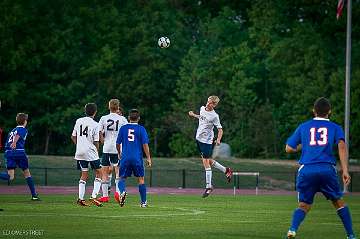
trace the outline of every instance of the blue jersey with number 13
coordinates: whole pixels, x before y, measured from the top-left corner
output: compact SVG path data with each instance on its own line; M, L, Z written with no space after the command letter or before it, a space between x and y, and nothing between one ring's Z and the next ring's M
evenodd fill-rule
M341 127L327 119L323 118L314 118L298 126L294 133L288 139L286 144L295 149L299 143L302 145L302 153L298 164L304 165L318 163L329 163L334 165L336 164L336 160L333 154L333 146L338 144L340 140L344 140L344 133Z

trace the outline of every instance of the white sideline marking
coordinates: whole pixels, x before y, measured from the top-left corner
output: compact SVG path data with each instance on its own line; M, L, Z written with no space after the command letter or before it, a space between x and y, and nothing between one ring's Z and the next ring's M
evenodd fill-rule
M182 212L176 213L152 214L141 214L119 215L107 215L85 214L80 214L64 213L58 214L60 213L34 213L28 214L24 213L20 214L2 214L2 216L13 217L35 216L46 216L50 217L54 216L58 217L61 216L80 217L101 218L127 218L131 217L136 218L160 217L184 216L193 215L198 215L203 214L206 212L196 209L176 208L164 207L160 207L158 208L167 209L175 209L180 211ZM151 206L151 208L156 208L152 206ZM140 209L143 210L147 210L145 209Z

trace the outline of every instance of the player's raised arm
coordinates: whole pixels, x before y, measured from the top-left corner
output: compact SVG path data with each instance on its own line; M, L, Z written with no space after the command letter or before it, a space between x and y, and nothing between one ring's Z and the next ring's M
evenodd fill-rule
M192 117L199 119L200 115L195 114L193 111L189 111L188 114L191 118Z
M344 184L347 185L350 183L351 178L348 171L347 155L347 151L346 144L343 140L340 140L338 144L338 152L340 160L340 163L342 171L342 179Z
M148 144L143 144L143 149L145 153L147 160L146 158L147 166L150 167L152 166L152 162L150 154L150 152Z

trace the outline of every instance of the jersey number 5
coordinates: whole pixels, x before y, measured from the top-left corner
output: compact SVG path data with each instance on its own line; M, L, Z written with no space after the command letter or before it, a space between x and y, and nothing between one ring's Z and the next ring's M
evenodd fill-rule
M134 141L135 140L134 129L128 129L128 141Z
M328 129L323 127L317 129L315 128L311 128L310 131L310 144L311 146L320 145L318 146L326 145L328 142ZM320 134L320 139L318 140L316 140L316 132Z

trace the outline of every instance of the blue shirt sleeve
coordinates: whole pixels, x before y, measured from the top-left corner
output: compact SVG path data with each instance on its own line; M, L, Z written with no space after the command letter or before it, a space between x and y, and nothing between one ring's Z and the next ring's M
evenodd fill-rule
M338 144L340 140L346 141L345 140L344 132L340 126L336 125L335 132L335 144Z
M118 132L118 134L116 142L118 144L122 144L123 139L122 138L122 134L123 130L121 129L123 129L122 126Z
M297 147L301 142L301 124L295 131L287 140L286 144L290 146L291 148L296 149Z
M24 140L26 140L27 133L27 129L22 127L18 127L17 129L17 133L20 137L21 138Z
M142 138L141 141L142 139L142 144L148 144L149 142L148 135L145 128L143 127L141 129L142 133L141 134Z

